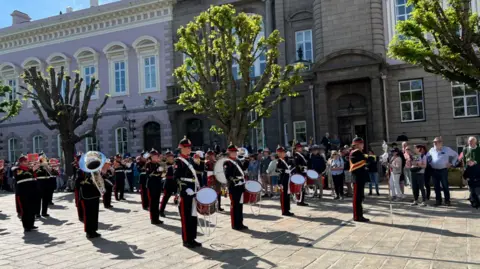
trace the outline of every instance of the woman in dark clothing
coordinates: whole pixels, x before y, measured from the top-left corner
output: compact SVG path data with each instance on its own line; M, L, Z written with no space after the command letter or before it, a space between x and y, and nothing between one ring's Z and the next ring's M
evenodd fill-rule
M372 187L374 186L376 191L377 197L379 194L379 188L378 183L379 179L378 174L378 166L377 157L373 151L374 150L369 150L369 154L367 160L367 169L369 173L370 180L369 185L369 194L367 195L372 195Z
M414 200L411 206L418 205L419 191L422 196L422 201L421 205L426 207L425 200L426 202L425 183L425 169L427 164L426 157L427 150L426 150L425 146L421 145L415 145L415 152L420 155L415 157L412 163L411 171L412 177L412 187L414 198Z

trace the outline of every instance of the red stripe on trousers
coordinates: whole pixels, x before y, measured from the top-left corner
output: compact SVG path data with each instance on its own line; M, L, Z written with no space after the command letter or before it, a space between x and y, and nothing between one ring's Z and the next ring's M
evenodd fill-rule
M87 232L86 229L87 224L86 209L84 200L81 201L81 205L83 208L83 215L84 219L83 217L84 227L84 232Z
M161 209L164 205L165 204L169 201L165 201L166 195L167 195L167 191L165 188L163 194L164 194L162 198L161 205Z
M141 183L140 185L140 189L141 201L143 207L144 202L143 191L143 187Z
M356 205L357 203L356 204L357 194L357 185L356 183L352 184L354 185L354 189L353 202L353 208L354 220L357 220L357 214L358 214Z
M185 199L181 198L180 203L180 210L182 226L182 238L184 242L187 242L187 233L186 226L185 211L184 200Z
M79 200L79 196L78 189L76 189L74 190L75 198L75 203L76 207L80 206L78 204Z
M150 190L147 191L149 202L149 206L150 218L152 221L152 215L151 211L152 205L151 206L152 201L150 193Z
M233 229L234 227L234 203L233 199L232 194L229 194L231 203L230 213L231 219L231 225Z
M282 213L283 213L285 212L284 207L284 200L283 189L280 190L281 197L280 195L280 200Z
M19 211L20 216L23 216L23 208L20 198L20 196L16 196L17 202L19 206L20 209L20 213Z

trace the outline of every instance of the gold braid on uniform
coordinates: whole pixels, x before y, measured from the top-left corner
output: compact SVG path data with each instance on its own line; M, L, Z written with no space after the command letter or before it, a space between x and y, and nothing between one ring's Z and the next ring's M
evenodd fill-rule
M350 165L350 170L348 171L352 172L356 170L365 166L366 165L366 161L364 158L363 154L357 149L353 151L352 151L350 155L349 161Z

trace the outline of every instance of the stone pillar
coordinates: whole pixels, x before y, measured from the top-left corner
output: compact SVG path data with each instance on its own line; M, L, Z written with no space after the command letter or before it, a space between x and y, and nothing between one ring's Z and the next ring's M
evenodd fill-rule
M329 120L337 120L335 119L329 119L328 107L329 103L328 99L327 86L325 82L321 82L315 85L315 94L316 102L315 100L316 108L316 134L319 139L323 138L326 132L335 133L337 132L333 130L329 130Z
M272 33L273 29L273 15L272 0L265 0L265 36L269 36Z
M183 124L183 122L175 122L176 114L178 114L174 111L168 111L169 118L171 125L171 137L172 147L174 147L178 143L180 139L178 139L178 128L180 124Z
M382 100L383 99L382 80L380 76L369 77L371 81L370 100L371 105L369 118L370 118L368 127L369 129L370 142L377 142L382 141L387 138L385 138L385 125L384 112Z
M313 31L315 40L315 54L314 59L315 57L315 62L318 62L324 57L323 52L323 40L322 19L322 7L321 0L315 0L313 4L313 11L314 27Z

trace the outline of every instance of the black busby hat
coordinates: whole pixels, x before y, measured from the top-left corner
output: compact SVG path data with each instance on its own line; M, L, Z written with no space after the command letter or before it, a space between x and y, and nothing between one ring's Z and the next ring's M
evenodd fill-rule
M352 143L353 145L358 144L363 144L364 142L364 140L360 137L356 136L358 137L355 137L352 141Z
M285 152L285 148L283 146L279 145L278 145L276 149L277 154L278 153L283 152Z
M180 141L178 147L179 148L187 148L192 146L192 144L190 140L186 138L188 137L184 136L185 137L181 140Z
M160 155L158 151L153 148L152 148L149 153L150 155L151 156L156 155Z
M233 142L232 144L231 142L227 149L228 152L238 152L238 150L236 146L234 144L233 146Z
M168 150L165 152L165 156L168 157L173 157L174 155L174 153L172 151Z

